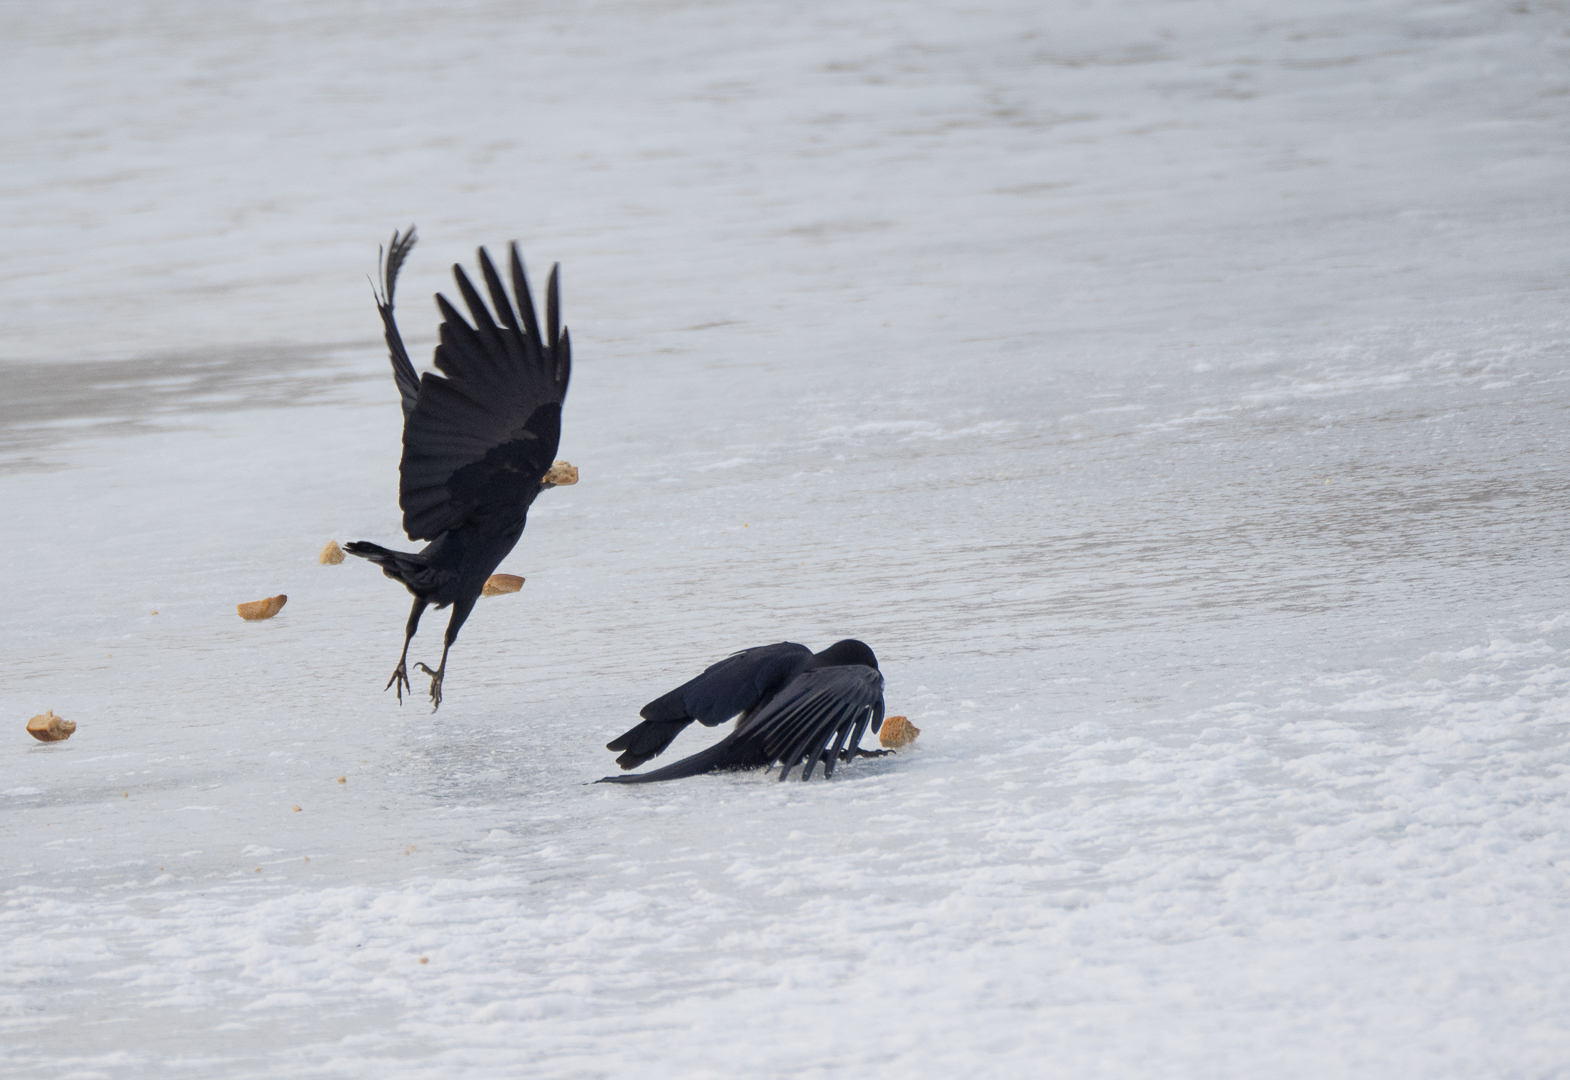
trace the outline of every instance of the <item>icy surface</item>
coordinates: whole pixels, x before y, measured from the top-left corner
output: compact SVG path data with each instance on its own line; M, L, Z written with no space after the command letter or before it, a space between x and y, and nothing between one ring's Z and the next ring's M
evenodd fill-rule
M0 529L6 554L0 776L0 1073L7 1077L1552 1076L1570 1061L1570 494L1566 479L1569 40L1564 4L1467 2L836 3L22 4L0 6L0 287ZM561 447L584 481L543 496L505 570L528 577L521 594L482 601L455 650L442 712L384 695L408 600L368 564L316 565L327 539L401 543L394 495L400 418L365 280L378 241L412 220L422 229L400 306L418 360L428 358L447 263L518 237L537 274L561 259L578 361ZM913 749L806 786L735 774L633 790L584 784L614 767L603 746L649 700L733 648L787 638L818 646L863 636L883 659L891 708L924 729ZM69 743L33 745L22 725L47 707L80 725ZM241 623L232 605L284 591L289 605L271 622ZM434 661L444 616L429 615L413 655Z

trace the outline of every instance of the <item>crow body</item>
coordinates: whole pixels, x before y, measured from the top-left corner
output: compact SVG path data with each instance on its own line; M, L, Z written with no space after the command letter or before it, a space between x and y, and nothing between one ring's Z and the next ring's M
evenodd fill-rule
M602 782L641 783L675 779L723 769L747 769L779 764L781 781L799 764L804 782L822 760L826 777L831 776L836 762L858 756L880 756L887 751L860 750L859 741L868 728L877 733L884 715L883 681L874 652L861 641L846 639L815 655L804 645L786 642L744 650L714 664L697 677L646 705L641 711L643 722L606 745L609 750L622 751L616 762L624 769L635 768L660 754L693 721L712 727L738 716L735 731L709 749L649 773L606 777Z
M460 265L453 265L454 278L474 323L472 327L440 293L435 298L443 320L433 362L440 373L416 374L393 317L396 277L416 239L413 226L404 234L395 233L385 255L377 304L405 417L399 481L403 526L410 539L430 541L418 552L394 551L366 541L350 542L344 550L376 563L414 596L400 659L387 688L408 689L407 652L425 607L453 607L438 668L416 665L431 677L432 707L440 707L447 654L491 574L521 537L530 504L549 485L542 479L555 460L560 434L561 410L572 370L568 330L559 327L558 267L553 267L548 283L543 336L517 244L511 245L510 272L516 308L484 247L477 255L495 317Z

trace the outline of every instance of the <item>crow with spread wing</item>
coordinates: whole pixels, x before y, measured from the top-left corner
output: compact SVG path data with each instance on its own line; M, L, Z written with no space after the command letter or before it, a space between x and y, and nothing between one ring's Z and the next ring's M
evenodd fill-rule
M396 278L416 239L413 227L405 234L395 232L382 264L382 288L376 298L404 413L400 492L403 526L410 539L430 541L419 553L397 552L366 541L350 542L344 550L376 563L414 596L402 653L387 688L397 687L399 702L409 683L406 665L408 648L426 606L452 607L439 666L415 665L431 677L432 707L440 707L447 654L492 572L520 539L530 505L543 489L559 443L561 411L571 372L570 338L559 324L558 268L553 267L547 286L545 330L543 338L517 245L511 245L510 273L516 309L484 247L477 255L495 318L459 264L452 269L473 326L440 293L435 298L443 319L433 363L440 373L416 374L392 315Z
M607 749L622 752L616 761L624 769L633 769L663 752L675 737L694 720L711 727L738 716L734 732L708 749L650 773L606 777L600 782L641 783L675 779L723 769L747 769L779 764L782 782L796 765L802 765L801 780L808 780L821 759L825 777L831 776L837 761L887 754L858 747L865 730L879 731L884 714L883 681L874 652L859 640L845 639L816 655L803 645L787 642L743 650L713 665L697 677L646 705L641 711L643 722L606 745Z

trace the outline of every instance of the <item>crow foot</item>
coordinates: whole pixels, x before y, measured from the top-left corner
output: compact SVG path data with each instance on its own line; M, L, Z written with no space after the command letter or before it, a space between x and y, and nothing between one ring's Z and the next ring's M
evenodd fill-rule
M422 662L417 662L416 667L431 677L430 695L433 706L433 712L438 709L442 701L442 684L444 676L444 664L434 671Z
M849 760L855 757L864 757L875 758L893 754L894 750L870 750L858 747L854 750L845 750L840 753L839 760Z
M411 689L408 677L405 659L401 660L384 689L390 689L396 686L398 699L401 706L403 691Z

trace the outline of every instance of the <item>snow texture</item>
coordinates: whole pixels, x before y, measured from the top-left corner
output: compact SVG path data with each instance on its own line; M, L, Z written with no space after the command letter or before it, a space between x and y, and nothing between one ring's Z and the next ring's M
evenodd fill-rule
M1564 1077L1570 1042L1570 487L1566 480L1570 8L1537 0L1154 0L895 2L5 3L0 48L0 326L6 748L0 752L0 1074L8 1078L997 1077ZM529 579L520 594L482 601L454 650L441 713L381 692L397 656L408 598L366 563L316 564L328 538L403 545L395 496L400 414L367 282L378 242L413 221L423 232L399 294L412 354L427 364L449 263L519 238L537 279L560 259L577 364L561 445L583 482L543 495L504 570ZM737 773L632 789L593 784L640 706L735 648L789 638L817 647L861 636L882 658L890 705L924 730L914 748L805 786ZM49 707L80 726L69 743L33 745L24 721ZM273 621L243 624L233 605L283 591L290 602ZM410 658L435 661L443 616L429 616ZM724 731L688 731L671 752L689 753Z

